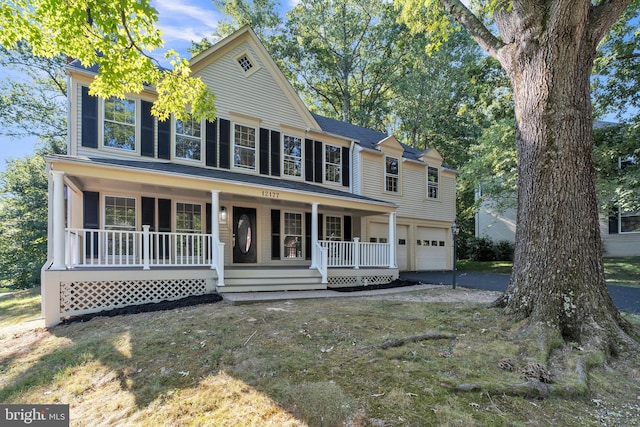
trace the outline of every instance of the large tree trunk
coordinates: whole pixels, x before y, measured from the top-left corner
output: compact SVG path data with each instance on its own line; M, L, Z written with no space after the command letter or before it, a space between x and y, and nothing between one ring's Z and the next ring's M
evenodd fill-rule
M518 210L515 259L510 284L501 302L508 313L530 320L530 324L544 325L558 330L565 340L614 352L624 343L635 345L626 333L627 326L614 305L605 284L595 185L590 90L590 77L595 51L595 44L587 26L589 6L588 2L555 9L553 17L535 10L524 11L515 9L504 17L510 21L500 22L498 13L496 20L501 31L514 39L510 49L504 49L498 57L510 78L514 89L516 120L516 141L518 161Z

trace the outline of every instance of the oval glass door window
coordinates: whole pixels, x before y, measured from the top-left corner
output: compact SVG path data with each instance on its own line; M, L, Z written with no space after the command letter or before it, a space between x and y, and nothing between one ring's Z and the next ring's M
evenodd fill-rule
M240 252L243 254L247 254L251 248L252 232L252 225L250 219L246 214L242 214L238 220L236 243Z

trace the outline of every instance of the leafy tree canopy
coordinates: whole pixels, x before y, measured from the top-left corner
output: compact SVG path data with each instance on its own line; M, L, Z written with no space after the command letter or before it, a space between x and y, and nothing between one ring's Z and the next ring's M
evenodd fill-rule
M14 0L0 3L0 44L8 49L15 49L20 41L26 41L35 56L51 58L61 55L77 59L86 67L98 66L98 75L90 87L90 93L105 98L114 97L123 98L128 93L140 93L148 85L154 86L158 96L152 111L161 120L167 119L171 112L181 119L186 118L188 109L197 117L213 119L215 115L214 96L201 80L191 77L188 61L171 49L164 55L173 68L164 70L148 53L162 47L161 31L156 28L157 12L151 5L149 0L89 1L68 2L60 0Z

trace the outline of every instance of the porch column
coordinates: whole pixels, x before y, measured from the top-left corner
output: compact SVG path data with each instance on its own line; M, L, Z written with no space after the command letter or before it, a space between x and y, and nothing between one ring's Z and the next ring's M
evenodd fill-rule
M53 213L52 217L53 241L53 263L51 267L52 270L66 270L65 257L65 211L64 188L64 172L52 170L51 173L53 177Z
M220 209L219 196L220 190L211 190L211 202L212 206L211 213L211 223L212 221L211 227L212 233L214 237L214 242L220 240L219 225L219 219Z
M316 245L318 241L318 202L312 203L311 224L311 264L310 268L312 269L317 268L316 251Z
M396 249L395 251L396 245L395 243L396 239L396 216L395 212L390 212L389 217L388 243L390 246L390 251L389 268L396 268Z

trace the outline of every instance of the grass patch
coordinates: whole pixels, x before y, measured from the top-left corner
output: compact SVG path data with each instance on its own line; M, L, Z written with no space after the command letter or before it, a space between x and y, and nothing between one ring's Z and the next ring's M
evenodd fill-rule
M531 362L545 363L546 352L531 352L533 360L523 358L523 349L536 347L540 343L523 341L517 334L518 325L485 304L463 302L424 302L419 299L435 295L446 301L449 290L437 288L394 296L277 302L237 306L218 303L158 312L112 317L98 317L86 322L16 333L0 327L0 401L4 403L70 403L72 425L92 424L149 425L167 426L190 425L243 426L247 425L310 426L441 425L487 426L536 425L599 426L604 414L606 425L635 425L640 410L637 385L640 380L640 360L614 360L608 369L594 368L589 375L590 389L582 394L562 393L576 381L570 374L562 375L551 386L557 393L546 399L508 396L503 392L510 385L523 382L519 370ZM454 336L450 338L410 342L397 347L381 348L386 340L429 333ZM34 313L38 306L29 294L23 294L21 308ZM501 369L500 361L508 358L515 370ZM464 384L479 387L484 391L459 391ZM562 351L578 354L579 350L565 347ZM638 316L629 316L630 321L638 323Z
M455 264L458 271L489 273L504 274L510 274L514 263L510 261L482 261L460 260Z
M21 323L28 320L32 320L41 316L41 312L40 301L41 303L40 286L26 290L13 292L8 295L0 296L0 327Z
M633 287L640 288L640 257L624 257L622 258L604 258L605 275L607 279L607 283L613 285Z

